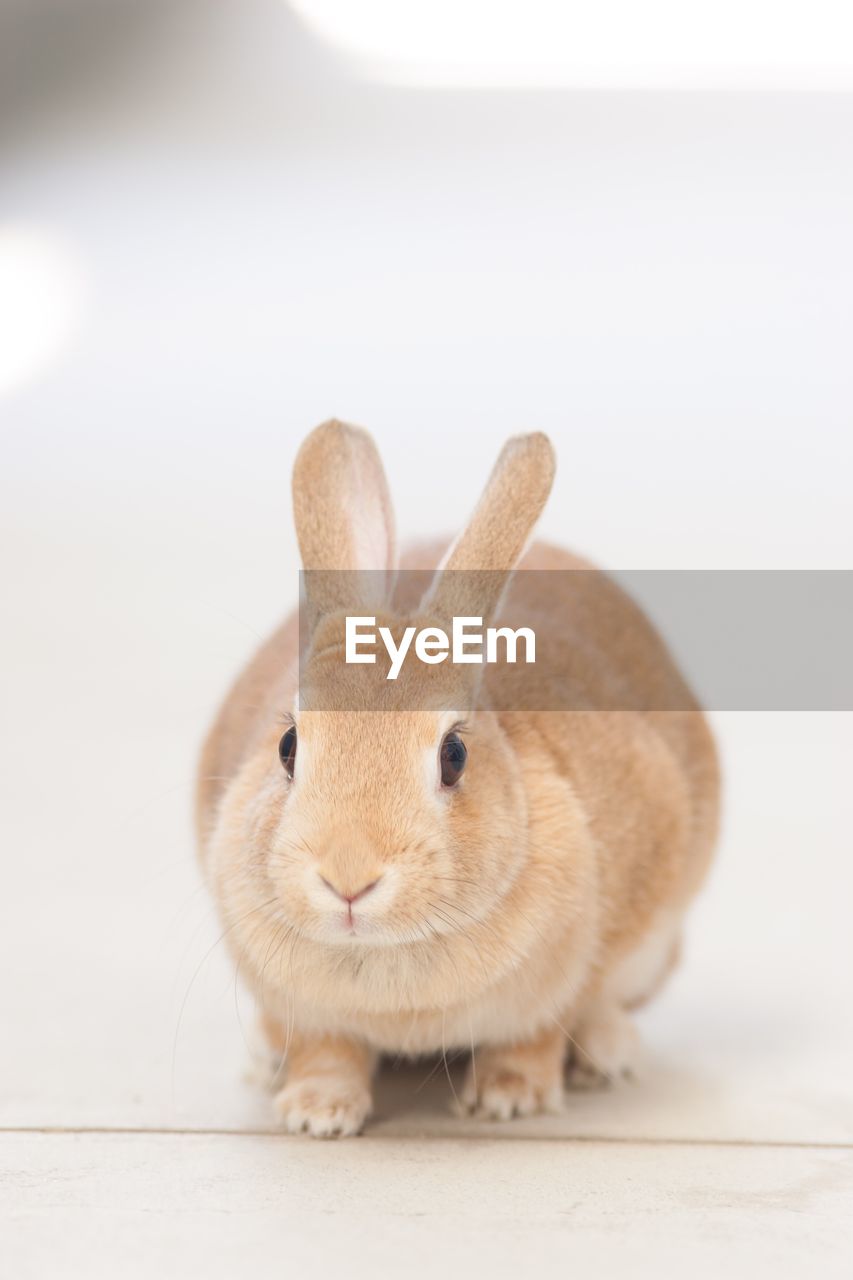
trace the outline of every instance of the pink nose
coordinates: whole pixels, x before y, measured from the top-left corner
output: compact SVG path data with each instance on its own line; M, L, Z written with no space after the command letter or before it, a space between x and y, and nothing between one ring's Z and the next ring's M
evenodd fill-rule
M326 877L321 875L320 877L324 884L340 899L350 906L357 901L364 897L373 890L382 877L378 877L353 893L344 892L331 883Z

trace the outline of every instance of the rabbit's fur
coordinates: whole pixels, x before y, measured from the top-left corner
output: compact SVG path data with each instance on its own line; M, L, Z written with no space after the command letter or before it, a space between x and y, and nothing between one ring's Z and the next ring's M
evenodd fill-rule
M198 785L198 823L203 864L241 973L259 997L267 1039L287 1070L275 1104L287 1128L324 1135L356 1133L370 1112L372 1071L379 1052L411 1055L466 1047L474 1051L462 1099L471 1112L501 1118L559 1106L567 1052L576 1077L617 1076L631 1069L636 1041L627 1011L653 994L676 959L682 917L709 864L717 827L718 769L710 730L653 628L627 596L600 574L574 574L568 600L543 592L543 576L511 570L590 568L568 552L538 544L524 550L553 482L553 453L547 438L535 434L506 444L469 525L445 554L441 569L427 600L405 613L427 622L459 612L536 628L562 610L560 662L588 691L594 710L467 712L468 763L458 787L440 787L439 746L458 714L424 710L416 695L404 710L381 665L356 668L352 678L368 684L367 710L315 710L297 705L299 627L294 616L264 644L234 685L203 748ZM376 447L364 431L332 421L314 430L300 449L293 476L294 513L303 563L308 570L391 569L396 562L392 508ZM307 575L312 646L301 679L322 688L331 655L340 653L344 615L369 613L398 626L394 603L348 599L360 575ZM285 716L294 716L297 736L294 779L290 782L277 754ZM446 680L445 706L458 706L459 681L471 673L447 664L429 669L431 681ZM422 548L403 563L420 569L437 565L441 551ZM522 678L547 682L549 673L530 666ZM544 686L528 705L549 705Z

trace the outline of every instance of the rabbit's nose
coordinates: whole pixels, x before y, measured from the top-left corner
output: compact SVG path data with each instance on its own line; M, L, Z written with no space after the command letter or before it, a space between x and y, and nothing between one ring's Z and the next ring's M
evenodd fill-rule
M340 899L351 907L357 901L361 899L371 892L379 882L381 876L374 879L368 883L355 890L339 887L321 874L320 878L327 887Z

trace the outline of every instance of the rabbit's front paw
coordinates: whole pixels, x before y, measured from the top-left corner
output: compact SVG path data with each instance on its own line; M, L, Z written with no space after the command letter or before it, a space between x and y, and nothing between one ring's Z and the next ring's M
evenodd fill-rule
M295 1080L275 1095L274 1106L289 1133L306 1133L319 1138L332 1138L358 1135L371 1111L371 1096L369 1090L344 1077L321 1075Z
M558 1113L562 1108L562 1086L560 1080L545 1084L513 1070L499 1071L488 1073L474 1082L470 1075L463 1091L462 1100L463 1113L491 1120L508 1120L515 1117L529 1116L543 1112Z
M462 1094L461 1112L484 1119L503 1120L545 1112L557 1113L562 1109L563 1097L562 1066L565 1049L565 1041L562 1033L549 1032L532 1041L505 1047L488 1047L476 1052L469 1067Z

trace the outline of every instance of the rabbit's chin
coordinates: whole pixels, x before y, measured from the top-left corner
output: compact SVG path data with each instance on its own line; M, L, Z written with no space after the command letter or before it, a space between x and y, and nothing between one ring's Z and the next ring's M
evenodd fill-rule
M409 942L426 940L423 936L415 937L414 932L407 938L404 933L391 927L386 924L374 921L357 921L352 926L336 921L321 921L305 931L305 935L316 943L337 949L346 948L374 948L379 947L387 949L404 945Z
M350 921L344 918L322 916L302 924L299 931L304 939L325 948L340 950L381 949L385 951L416 947L420 948L446 944L467 931L462 927L450 928L446 922L414 922L386 917L381 918L367 917ZM474 922L478 918L469 909L465 919Z

